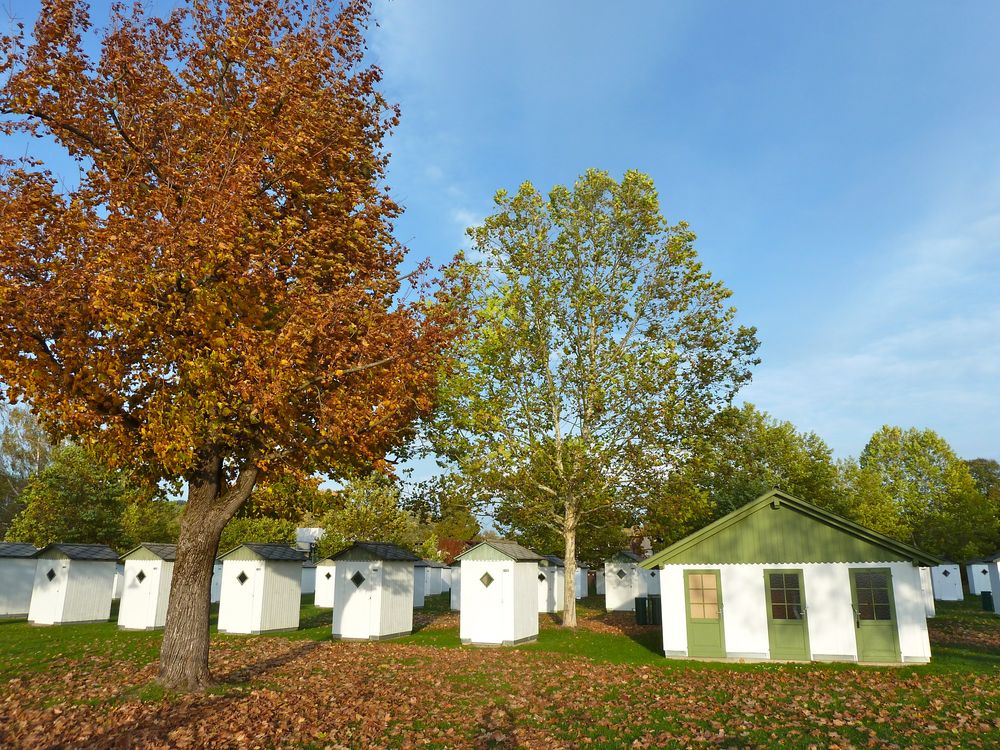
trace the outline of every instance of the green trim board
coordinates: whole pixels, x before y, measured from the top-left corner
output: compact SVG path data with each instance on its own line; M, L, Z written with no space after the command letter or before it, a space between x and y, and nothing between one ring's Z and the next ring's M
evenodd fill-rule
M940 562L937 558L916 548L864 527L778 490L773 490L648 558L640 564L646 569L671 564L730 564L751 563L779 565L801 563L874 562L906 561L916 565L931 566Z

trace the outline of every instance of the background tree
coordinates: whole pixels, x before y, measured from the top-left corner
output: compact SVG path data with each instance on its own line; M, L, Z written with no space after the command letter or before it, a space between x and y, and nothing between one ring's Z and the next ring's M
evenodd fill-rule
M324 530L324 535L317 544L317 551L320 558L335 554L357 541L376 541L393 543L415 551L423 539L416 519L401 507L401 496L399 484L378 474L371 474L348 483L338 495L339 506L327 512L318 523Z
M163 18L147 16L141 5L114 4L94 43L96 60L84 51L92 27L86 6L77 0L45 0L30 41L19 31L0 40L0 133L45 138L79 163L80 183L66 185L31 159L3 160L0 171L0 375L10 397L30 403L48 430L90 446L111 465L137 467L153 478L179 477L187 487L160 660L160 682L169 688L198 689L211 682L208 667L210 579L221 530L249 496L261 472L340 475L354 469L386 468L386 456L408 439L413 421L429 411L443 352L454 332L455 310L444 289L431 295L417 273L402 285L398 269L405 251L391 236L391 221L399 212L383 181L387 160L381 142L398 117L377 90L379 70L365 66L363 35L369 9L365 0L192 0Z
M176 543L180 529L180 518L183 511L183 504L163 499L133 501L124 508L121 518L121 524L128 547L133 547L145 542Z
M123 514L130 503L148 502L149 490L132 482L126 474L106 468L86 449L75 445L63 445L52 451L50 464L29 479L22 495L24 507L12 521L6 535L8 541L29 542L39 547L55 542L95 543L108 545L123 553L130 541L123 524Z
M480 532L480 524L473 512L469 498L471 489L458 474L448 473L435 476L414 485L403 499L403 505L420 523L428 525L440 542L447 540L466 542L474 540Z
M957 457L947 442L933 431L885 426L871 437L856 465L846 464L845 472L852 495L851 508L856 520L874 529L911 543L930 552L955 560L963 560L992 551L997 531L997 506L980 493L967 465Z
M302 478L291 475L284 475L255 486L251 496L238 512L239 517L268 518L279 518L297 522L307 517L319 517L337 504L336 493L319 487L319 480L315 477Z
M11 520L23 507L21 494L29 478L43 469L49 462L52 448L49 438L30 410L22 406L0 406L0 539L5 534Z
M448 406L433 441L441 454L456 459L459 471L483 488L479 494L499 504L520 506L561 535L567 564L565 626L577 624L572 585L580 524L640 501L687 439L701 432L713 413L748 379L757 344L754 331L735 324L735 310L726 306L730 292L698 264L693 234L685 224L667 224L650 177L628 170L619 184L604 171L590 170L571 189L557 185L546 198L527 182L513 196L502 190L495 197L496 212L469 233L484 261L478 265L475 284L476 328L462 353L463 367L442 392Z
M244 543L287 544L295 543L296 526L295 522L284 519L260 517L253 518L239 517L229 521L224 528L220 537L219 546L220 553L230 550Z

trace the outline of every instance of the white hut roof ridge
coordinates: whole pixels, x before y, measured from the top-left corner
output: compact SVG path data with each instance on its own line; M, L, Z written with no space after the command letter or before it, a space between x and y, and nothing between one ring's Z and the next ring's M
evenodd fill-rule
M38 549L33 545L28 543L6 542L0 542L0 558L30 558L34 556Z
M39 557L49 551L56 551L72 560L111 561L117 562L120 556L107 545L97 544L86 544L52 543L35 552L34 556Z

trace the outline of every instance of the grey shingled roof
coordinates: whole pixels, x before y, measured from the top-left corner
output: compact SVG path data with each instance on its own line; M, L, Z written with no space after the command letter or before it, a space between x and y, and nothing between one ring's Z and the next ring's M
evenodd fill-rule
M385 561L411 561L415 562L420 561L419 557L408 550L395 544L376 542L369 542L358 542L328 558L335 560L339 558L350 550L358 548L362 549L368 552L378 559Z
M172 562L176 560L176 551L177 545L168 543L141 543L141 544L125 553L120 557L123 559L127 557L133 552L143 547L166 562Z
M28 558L33 557L37 550L32 544L26 543L0 542L0 558Z
M536 562L542 560L543 558L531 550L515 542L503 540L487 540L471 548L456 556L456 560L462 559L464 555L482 545L486 545L518 562Z
M641 562L643 558L640 556L629 550L623 550L616 553L609 558L609 560L613 560L620 557L624 557L634 562Z
M49 551L57 551L72 560L109 561L118 562L119 556L113 549L105 545L95 544L81 544L53 543L37 551L34 556L38 557Z
M273 561L284 561L303 562L307 559L305 553L288 545L278 544L245 543L225 552L218 557L220 561L236 550L244 547L252 551L264 560Z
M557 567L565 567L565 564L562 558L560 558L554 555L542 555L541 557L551 565Z

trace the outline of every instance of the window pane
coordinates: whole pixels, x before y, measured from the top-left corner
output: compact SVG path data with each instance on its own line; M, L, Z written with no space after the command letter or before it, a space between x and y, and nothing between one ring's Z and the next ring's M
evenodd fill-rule
M717 599L718 593L714 588L704 590L704 602L713 604L717 603Z
M690 600L692 604L701 604L704 600L704 594L703 590L699 589L691 589L689 593L690 595Z
M691 574L689 577L689 585L691 589L698 588L703 588L702 581L702 574Z
M691 606L691 615L690 615L692 619L704 619L705 615L705 610L704 605L700 604L696 604L692 603Z
M872 588L877 588L886 587L888 584L888 579L886 573L871 573L870 576Z
M874 620L875 618L873 605L869 602L859 602L859 607L858 605L860 619L865 620Z
M778 573L774 573L769 575L770 581L770 585L772 589L779 588L783 587L783 578L782 574Z
M718 608L717 604L704 604L704 615L706 619L718 619Z
M888 604L877 604L874 608L874 620L891 620L891 615L890 608Z
M704 589L708 590L712 590L716 589L716 579L715 575L709 574L704 574L702 577L702 584Z
M786 591L786 602L793 604L799 604L801 600L800 597L801 595L799 589L790 589Z
M880 589L873 590L873 601L877 604L888 604L889 600L888 590L884 588Z
M801 608L798 604L789 604L787 610L788 608L788 619L798 620L802 619L802 615Z
M791 589L798 589L799 587L798 574L791 573L793 574L785 574L784 579L785 583L785 587Z
M772 588L770 593L771 599L771 604L785 604L785 593L783 589L777 588Z
M787 619L787 611L785 606L780 604L772 604L772 619Z
M855 577L857 589L864 588L871 588L871 574L864 572L857 572Z

